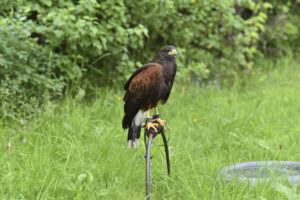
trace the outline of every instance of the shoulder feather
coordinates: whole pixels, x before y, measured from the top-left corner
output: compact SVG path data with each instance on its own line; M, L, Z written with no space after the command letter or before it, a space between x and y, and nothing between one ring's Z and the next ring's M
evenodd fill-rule
M147 64L146 64L141 67L134 72L130 77L124 86L124 90L128 90L129 88L129 86L133 78L135 78L138 74L147 69L150 67L154 67L160 64L156 63L149 63Z

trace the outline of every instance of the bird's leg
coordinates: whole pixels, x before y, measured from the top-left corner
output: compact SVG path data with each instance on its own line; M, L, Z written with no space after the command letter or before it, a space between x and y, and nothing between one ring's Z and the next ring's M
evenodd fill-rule
M159 125L155 123L152 123L151 121L149 122L145 125L145 128L149 130L151 128L153 128L156 133L157 131L156 127L160 126ZM145 113L147 113L147 118L150 118L150 110L149 110Z
M160 119L157 107L156 105L155 110L155 111L157 118L156 118L151 121L156 121L161 125L164 127L164 131L165 129L165 120L162 120Z
M150 115L150 110L149 110L146 112L147 118L151 118Z
M157 105L155 108L155 113L158 114L160 114L158 112Z

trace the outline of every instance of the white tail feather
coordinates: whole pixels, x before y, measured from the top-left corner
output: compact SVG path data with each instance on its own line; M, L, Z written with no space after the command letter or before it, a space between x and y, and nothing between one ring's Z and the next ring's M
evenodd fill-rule
M135 148L139 146L139 139L134 139L136 140L128 140L128 148Z

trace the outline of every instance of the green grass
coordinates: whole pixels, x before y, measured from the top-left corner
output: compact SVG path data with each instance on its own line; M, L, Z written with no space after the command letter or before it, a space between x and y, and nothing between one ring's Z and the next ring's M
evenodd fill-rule
M294 63L283 62L278 64L277 69L270 73L258 72L245 80L237 81L235 86L229 89L219 89L215 87L204 89L190 85L182 86L176 85L167 105L158 107L162 118L166 120L171 130L171 138L169 143L171 160L171 176L167 176L163 146L153 146L152 179L154 185L152 199L286 199L285 195L268 182L252 187L245 184L227 184L220 181L217 177L218 172L222 167L245 161L279 160L300 161L300 76L300 66ZM1 147L0 164L0 199L141 199L145 198L145 161L141 161L145 151L144 144L133 150L126 148L127 133L121 129L121 121L123 114L122 92L119 94L108 89L99 89L97 97L94 101L84 102L67 97L62 103L48 103L33 121L25 121L22 126L19 119L14 122L0 121L0 143ZM155 139L155 144L163 144L160 136ZM11 148L7 150L7 145L11 140ZM27 143L21 142L26 137Z

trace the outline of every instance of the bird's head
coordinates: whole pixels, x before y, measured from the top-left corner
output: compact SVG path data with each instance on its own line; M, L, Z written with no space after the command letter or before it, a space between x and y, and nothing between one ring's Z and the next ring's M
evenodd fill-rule
M171 45L169 45L165 47L160 50L159 54L164 57L168 59L174 59L177 55L177 51L175 47Z

